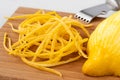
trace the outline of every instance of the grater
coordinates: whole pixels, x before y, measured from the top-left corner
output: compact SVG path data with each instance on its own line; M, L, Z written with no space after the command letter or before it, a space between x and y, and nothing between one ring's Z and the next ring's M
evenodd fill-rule
M90 23L93 19L94 18L98 16L99 15L104 15L108 13L106 12L113 10L111 11L116 11L120 9L120 0L105 0L107 1L103 4L102 4L95 6L82 10L75 14L75 18L77 18L86 23Z

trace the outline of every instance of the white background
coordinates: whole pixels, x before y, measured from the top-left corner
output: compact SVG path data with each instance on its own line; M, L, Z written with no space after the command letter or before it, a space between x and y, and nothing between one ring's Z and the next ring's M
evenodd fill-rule
M4 16L11 16L17 8L21 6L25 7L38 8L43 9L54 10L58 11L67 12L75 13L82 9L83 9L93 6L100 4L105 3L105 0L0 0L0 26L1 28L4 23L5 23L6 19L4 19Z

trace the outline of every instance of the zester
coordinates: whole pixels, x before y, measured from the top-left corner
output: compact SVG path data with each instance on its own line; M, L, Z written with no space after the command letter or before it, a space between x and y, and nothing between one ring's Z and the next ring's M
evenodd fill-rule
M75 18L77 18L85 22L86 23L90 23L93 19L99 15L103 14L102 15L108 14L107 13L107 12L112 10L115 11L119 10L120 8L120 0L106 0L106 3L95 6L82 10L75 14Z

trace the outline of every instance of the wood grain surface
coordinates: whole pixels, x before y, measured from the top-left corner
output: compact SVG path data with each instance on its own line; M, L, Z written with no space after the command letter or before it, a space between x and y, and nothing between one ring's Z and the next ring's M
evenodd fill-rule
M52 68L57 70L61 72L63 75L63 77L60 77L56 75L52 74L48 72L39 70L29 66L22 62L20 58L19 57L11 56L13 55L8 55L4 48L3 47L3 36L6 31L8 33L10 38L12 38L12 41L15 42L17 40L18 36L18 34L14 33L9 26L8 24L7 26L7 22L12 22L15 28L17 28L17 25L22 21L20 20L16 20L18 21L12 20L14 21L10 20L6 22L0 30L0 80L120 80L120 78L118 77L109 76L99 77L91 77L83 74L81 71L82 66L85 60L86 59L81 58L78 60L64 65L53 67ZM28 14L36 12L39 9L35 9L29 8L21 7L19 8L18 8L12 16L19 15ZM98 23L99 23L104 19L96 18L92 21L93 26L89 28L88 29L90 33L94 30ZM75 14L69 13L61 12L57 12L62 16L74 15ZM82 34L83 36L85 35L83 34Z

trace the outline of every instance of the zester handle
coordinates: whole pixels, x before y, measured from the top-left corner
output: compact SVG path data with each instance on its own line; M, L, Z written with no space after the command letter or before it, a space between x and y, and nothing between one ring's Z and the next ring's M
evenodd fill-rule
M120 10L120 0L106 0L106 4L108 4L111 8L111 9L115 11Z

